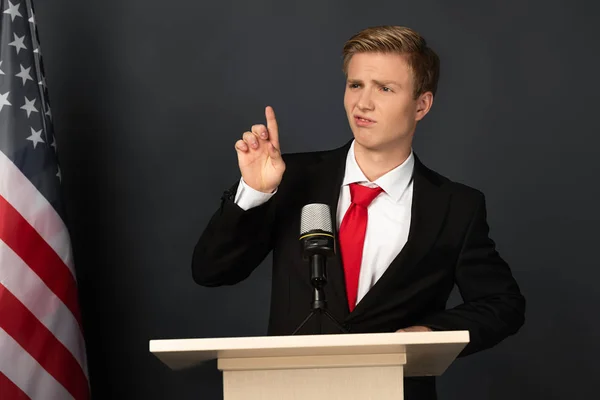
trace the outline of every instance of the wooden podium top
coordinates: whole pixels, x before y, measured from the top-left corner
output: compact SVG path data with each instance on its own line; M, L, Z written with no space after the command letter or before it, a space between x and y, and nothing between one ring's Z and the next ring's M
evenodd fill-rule
M469 331L446 331L444 332L406 332L363 334L301 335L293 336L271 336L249 337L170 339L149 340L149 350L164 363L172 369L180 369L190 367L210 360L230 358L308 356L376 354L406 354L405 376L441 375L454 360L469 341Z

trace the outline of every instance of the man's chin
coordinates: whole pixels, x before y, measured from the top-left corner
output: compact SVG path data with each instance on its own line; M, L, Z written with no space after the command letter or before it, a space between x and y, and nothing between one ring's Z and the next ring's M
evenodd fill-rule
M373 135L365 135L360 133L358 134L354 134L355 144L355 148L357 147L361 150L373 153L390 153L388 154L396 153L407 146L410 147L412 143L407 143L400 141L384 141L380 138Z
M374 132L358 128L353 131L354 137L356 144L365 149L374 151L383 149L386 145Z
M359 147L366 151L373 152L381 152L390 147L388 144L386 147L386 143L382 143L381 141L375 140L372 138L365 138L359 135L354 135L355 143L355 147Z

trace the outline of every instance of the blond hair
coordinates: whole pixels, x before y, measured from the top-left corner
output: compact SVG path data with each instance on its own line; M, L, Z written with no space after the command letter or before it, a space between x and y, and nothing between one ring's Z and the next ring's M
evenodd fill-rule
M343 72L347 75L349 62L354 54L370 52L377 53L393 53L404 55L413 73L414 83L414 95L415 99L423 93L430 91L435 95L438 83L440 63L438 55L428 46L424 38L410 28L398 26L378 26L365 29L352 36L345 44L343 48Z

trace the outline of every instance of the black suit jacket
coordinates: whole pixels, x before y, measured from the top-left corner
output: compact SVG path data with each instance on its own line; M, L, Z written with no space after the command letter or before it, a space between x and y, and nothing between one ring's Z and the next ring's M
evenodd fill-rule
M470 342L461 353L460 357L491 347L518 331L524 322L525 301L507 263L501 258L488 234L485 198L480 191L452 181L429 169L415 156L412 214L408 240L404 248L373 287L357 305L353 312L349 312L345 291L344 274L339 251L327 264L328 283L325 290L329 311L353 333L391 332L413 325L424 325L436 330L469 330ZM289 335L299 326L310 310L312 291L307 263L302 259L299 237L300 209L308 203L326 203L331 207L332 221L336 220L337 206L350 142L342 147L327 151L284 155L286 171L276 194L266 204L244 211L233 202L237 183L223 195L221 205L212 217L194 249L192 266L193 278L198 284L210 287L235 284L247 278L269 253L273 250L272 295L268 334L273 335ZM405 399L435 399L434 378L407 379L405 383ZM464 303L451 309L446 309L447 300L456 283ZM314 318L299 334L318 334L318 321ZM324 319L320 328L325 333L338 333L334 324Z

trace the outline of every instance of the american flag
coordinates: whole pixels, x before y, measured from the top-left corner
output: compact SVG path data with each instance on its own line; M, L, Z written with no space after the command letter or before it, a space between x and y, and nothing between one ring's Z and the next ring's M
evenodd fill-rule
M0 399L89 399L89 389L86 354L77 291L77 286L69 234L66 224L60 198L61 173L57 161L57 150L52 127L52 116L43 69L41 52L31 0L0 0L0 281Z

